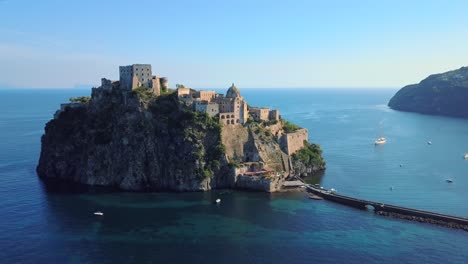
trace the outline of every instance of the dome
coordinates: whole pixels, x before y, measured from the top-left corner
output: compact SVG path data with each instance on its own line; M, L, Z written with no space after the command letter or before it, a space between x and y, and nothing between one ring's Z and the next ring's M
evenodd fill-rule
M240 97L240 92L237 87L233 83L231 87L228 90L226 94L227 99L228 98L231 98Z

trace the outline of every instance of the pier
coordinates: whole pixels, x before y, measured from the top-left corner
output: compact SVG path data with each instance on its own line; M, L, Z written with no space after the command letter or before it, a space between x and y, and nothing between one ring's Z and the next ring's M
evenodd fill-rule
M363 210L366 210L372 208L376 214L386 216L420 222L434 224L447 227L465 230L468 231L468 218L436 213L432 212L409 208L388 204L372 201L360 199L338 194L335 192L306 184L306 188L309 192L321 197L326 200Z

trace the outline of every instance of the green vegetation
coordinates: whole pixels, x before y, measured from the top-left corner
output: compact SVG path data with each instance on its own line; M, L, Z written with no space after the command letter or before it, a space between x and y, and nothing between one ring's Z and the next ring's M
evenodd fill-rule
M228 166L231 168L239 168L240 166L240 165L239 161L235 160L234 160L230 162L229 161Z
M176 84L176 88L184 88L186 87L182 84Z
M274 125L278 123L278 120L270 120L268 121L264 121L264 124L267 126Z
M249 116L247 120L246 124L252 124L257 122L254 120L252 116Z
M317 144L309 143L306 141L304 141L304 147L292 155L293 162L294 161L298 161L302 162L305 166L310 167L317 167L324 166L325 162L322 156L322 151L319 145Z
M442 115L468 118L468 107L466 107L466 98L468 98L468 67L463 67L459 69L439 74L434 74L421 81L420 83L406 86L399 90L391 99L388 104L390 108L397 110L415 112L434 115Z
M300 127L283 119L283 130L287 133L291 133L296 131L300 129Z
M173 93L160 96L150 103L148 107L151 113L161 121L157 126L161 127L155 130L156 133L167 134L171 137L175 137L179 134L185 142L190 142L195 145L190 154L194 159L204 162L204 166L198 170L197 174L201 177L212 177L221 167L222 158L225 151L225 147L222 143L221 138L221 125L217 117L213 117L205 113L196 112L184 105L179 103L177 94Z
M77 102L84 103L88 103L91 99L91 97L89 96L80 96L78 97L73 97L69 98L69 101L73 103Z
M133 89L132 93L136 95L141 99L146 102L148 102L156 98L157 97L152 91L152 89L147 87L142 86L140 87Z

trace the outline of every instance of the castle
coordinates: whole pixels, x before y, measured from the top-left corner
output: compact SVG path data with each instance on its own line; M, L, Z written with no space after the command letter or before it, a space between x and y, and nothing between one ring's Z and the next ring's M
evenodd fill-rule
M217 93L214 91L208 91L206 90L198 91L188 88L178 88L177 92L179 99L187 105L192 106L195 111L207 113L211 116L219 115L220 122L226 125L246 124L250 115L255 121L278 121L280 117L278 110L271 110L268 108L264 108L248 107L248 105L244 98L240 94L239 89L233 84L228 89L225 95Z
M177 88L176 92L180 102L193 109L194 111L206 113L211 116L218 116L220 123L227 126L245 125L250 118L257 122L280 121L280 114L279 110L260 107L250 107L240 93L239 89L233 84L232 84L224 95L211 90L197 90L181 86ZM168 79L164 77L152 76L152 68L150 64L134 64L119 67L119 81L112 81L105 78L101 78L101 87L92 89L100 89L107 90L118 89L124 91L130 91L142 87L150 88L154 95L161 95L161 91L169 91ZM303 147L303 142L308 140L308 130L303 128L291 133L284 133L278 134L277 131L271 131L277 136L281 146L288 155L292 154ZM80 103L62 104L61 111L67 107L74 107Z

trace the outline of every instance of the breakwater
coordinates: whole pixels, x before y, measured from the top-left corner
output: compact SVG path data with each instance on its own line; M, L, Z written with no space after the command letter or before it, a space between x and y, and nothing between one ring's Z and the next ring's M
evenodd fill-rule
M461 229L467 231L468 231L468 218L453 216L415 209L398 206L372 201L359 199L338 194L332 191L316 187L309 185L305 185L308 191L327 200L359 209L364 210L373 209L376 214L386 216L402 219L425 223L434 224L451 228Z

